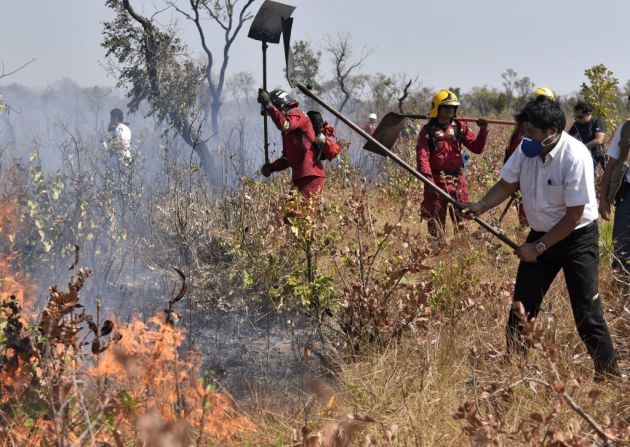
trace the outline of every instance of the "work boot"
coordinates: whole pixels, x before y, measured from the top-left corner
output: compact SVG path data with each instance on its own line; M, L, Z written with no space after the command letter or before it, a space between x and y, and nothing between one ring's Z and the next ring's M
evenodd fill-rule
M619 370L617 370L612 372L608 372L596 371L593 379L595 383L603 383L610 382L619 383L624 380Z

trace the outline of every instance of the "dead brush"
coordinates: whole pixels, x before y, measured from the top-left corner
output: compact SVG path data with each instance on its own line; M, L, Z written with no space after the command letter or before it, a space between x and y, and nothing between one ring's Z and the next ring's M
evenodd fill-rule
M91 273L86 269L81 269L70 280L67 292L60 291L57 287L51 287L48 302L35 325L30 326L14 296L3 301L3 334L2 355L0 363L0 415L6 424L0 431L0 436L11 445L35 445L39 443L50 445L64 445L69 442L77 442L85 428L88 416L82 412L83 396L76 395L77 382L90 358L103 352L107 347L112 335L113 323L108 320L99 328L79 302L79 292ZM91 346L90 352L84 351L83 346ZM80 339L80 332L85 329L84 336ZM71 405L78 400L79 405Z
M370 416L365 414L360 414L350 411L348 406L344 403L330 386L320 379L310 381L309 387L311 392L319 403L324 405L316 416L321 421L321 428L316 431L307 419L301 429L292 431L291 442L291 447L348 447L363 430L369 425L378 425L382 427L383 442L379 444L391 447L396 437L397 426L393 425L387 428ZM365 446L378 445L375 435L367 435Z
M14 296L5 300L0 308L0 421L0 441L7 446L38 446L97 445L122 447L127 445L166 446L188 446L193 441L197 446L235 440L240 433L250 430L249 420L237 412L230 399L200 381L199 358L193 355L185 360L178 351L186 334L176 326L174 304L184 296L186 289L183 285L177 296L171 301L165 318L154 317L148 325L136 319L116 329L112 320L95 321L80 303L80 292L91 272L81 268L70 280L67 291L51 286L48 301L34 324L29 324Z
M526 359L515 361L503 353L504 329L507 306L512 301L513 282L510 263L487 254L465 269L454 268L438 282L426 274L427 295L431 296L442 284L454 284L445 295L455 306L453 312L435 311L428 316L418 331L404 330L401 337L388 337L386 331L380 334L381 343L366 344L361 354L352 356L351 362L344 362L337 376L338 397L355 411L368 414L380 422L366 425L364 430L382 445L380 423L398 426L397 445L441 445L458 446L463 444L530 445L528 439L535 444L539 431L541 440L549 427L566 440L581 430L588 432L592 429L572 408L565 397L562 411L554 415L558 394L554 388L555 376L544 362L539 366ZM566 385L566 393L599 423L603 430L612 430L625 420L628 406L618 396L628 392L623 386L614 385L609 389L591 386L602 393L594 400L588 397L591 385L580 378L580 387L574 390L569 379L581 377L581 357L573 358L565 353L575 344L574 329L564 318L570 311L557 283L546 303L559 307L545 312L551 323L543 325L544 342L550 346L555 345L559 373ZM445 252L424 263L434 266L448 256L456 266L464 259L456 246L451 246ZM451 418L459 406L462 418L471 415L471 438L463 439L461 420ZM314 437L325 422L315 413L308 435ZM604 443L593 429L586 445ZM514 388L509 387L525 377L540 380L552 387L536 382L520 382ZM537 359L543 354L534 348L530 355ZM475 355L466 356L469 347L475 347ZM576 356L582 356L579 344L573 351ZM537 421L545 420L541 430L533 423ZM408 278L415 279L426 275L413 274ZM501 388L510 390L493 394ZM606 413L612 422L607 426ZM294 439L303 440L298 432ZM349 270L340 270L340 276Z
M595 388L586 392L585 404L579 404L575 396L582 388L582 381L577 377L568 377L561 374L557 365L559 348L548 335L542 323L535 318L528 319L521 303L516 301L515 306L518 312L522 331L523 342L539 352L547 362L550 379L528 376L528 371L523 371L520 379L507 384L496 382L485 385L476 402L468 401L461 405L452 418L464 421L466 425L462 429L474 445L504 445L508 441L543 447L606 445L621 445L630 442L630 418L626 415L612 416L608 414L601 415L599 422L587 409L597 402L601 392ZM500 411L501 401L516 406L520 395L514 391L521 389L532 389L536 385L541 385L549 394L553 405L545 412L533 412L520 422L515 430L509 430L504 411ZM571 409L584 423L572 422L567 430L563 430L555 423L566 414L566 409ZM475 350L472 355L478 355ZM626 383L626 390L630 389Z
M421 326L431 312L428 303L430 284L409 277L431 268L425 263L431 252L419 236L403 226L402 221L409 216L410 208L408 202L402 206L395 222L386 224L377 229L375 218L367 199L367 190L359 189L346 202L347 210L341 222L342 231L352 237L346 246L338 250L337 256L340 260L336 266L342 286L340 324L349 345L358 353L366 344L401 335L403 330Z

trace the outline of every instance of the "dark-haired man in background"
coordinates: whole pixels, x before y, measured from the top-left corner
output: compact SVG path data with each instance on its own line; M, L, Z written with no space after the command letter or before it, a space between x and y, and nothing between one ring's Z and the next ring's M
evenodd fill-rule
M583 143L590 151L595 172L597 172L597 165L601 166L602 172L606 168L606 160L603 147L606 129L604 121L602 119L594 117L592 113L593 109L591 105L581 101L574 106L574 116L575 120L573 125L569 130L569 134Z
M517 302L521 302L527 318L536 318L545 295L559 271L563 270L573 313L578 332L594 362L597 379L619 375L613 344L605 321L598 291L598 268L599 260L597 219L598 215L591 156L584 145L564 132L566 119L559 104L544 97L540 97L528 103L517 117L518 124L522 126L524 139L500 171L501 178L479 202L469 204L465 212L478 215L495 207L509 197L520 184L525 210L531 230L525 242L516 252L521 261L518 268L512 306L507 327L508 350L523 352L526 347L521 338L521 323Z

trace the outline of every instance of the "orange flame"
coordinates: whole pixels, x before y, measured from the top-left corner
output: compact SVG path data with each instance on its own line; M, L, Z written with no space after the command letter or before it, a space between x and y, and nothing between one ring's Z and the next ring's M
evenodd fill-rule
M25 303L25 296L37 296L33 292L34 288L25 274L21 265L21 256L17 251L15 247L16 237L20 228L20 224L17 199L13 197L4 197L0 199L0 245L2 252L0 256L0 298L6 298L12 295L16 296L16 301L20 307L31 306L32 302Z
M119 390L128 411L124 423L130 430L137 421L133 418L147 417L149 409L156 409L164 421L172 423L184 420L197 432L201 431L204 436L225 442L236 440L239 434L252 430L252 425L249 419L238 415L227 397L203 385L199 378L199 362L197 358L186 361L181 360L178 350L185 338L183 331L166 324L158 317L153 317L148 325L137 319L120 330L121 339L114 343L100 358L97 365L91 369L90 374L95 380L106 380L108 388Z

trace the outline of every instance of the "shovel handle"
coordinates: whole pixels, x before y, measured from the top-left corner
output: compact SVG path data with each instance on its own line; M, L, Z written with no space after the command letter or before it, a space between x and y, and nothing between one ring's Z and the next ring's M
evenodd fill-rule
M499 239L504 243L515 251L519 249L519 245L517 244L500 231L496 229L489 224L483 220L476 216L472 219L485 229Z
M490 119L485 119L489 124L508 125L516 125L515 121L506 120ZM414 114L404 114L398 115L404 118L417 119L421 119L425 120L432 119L428 115ZM476 122L479 118L471 117L467 117L455 117L458 121L472 122Z
M519 245L506 236L502 231L495 228L491 225L477 216L473 216L472 219L474 221L514 250L518 250ZM466 205L454 199L451 201L452 205L461 211L466 208Z
M269 153L269 148L268 125L268 117L266 111L263 115L264 146L264 152L265 164L270 164ZM266 92L267 88L267 59L266 54L268 45L266 41L262 40L262 45L263 67L263 88Z
M509 120L487 119L484 118L486 122L490 124L505 125L515 125L518 124L514 121ZM468 122L475 122L481 118L467 117L456 117L457 120Z

